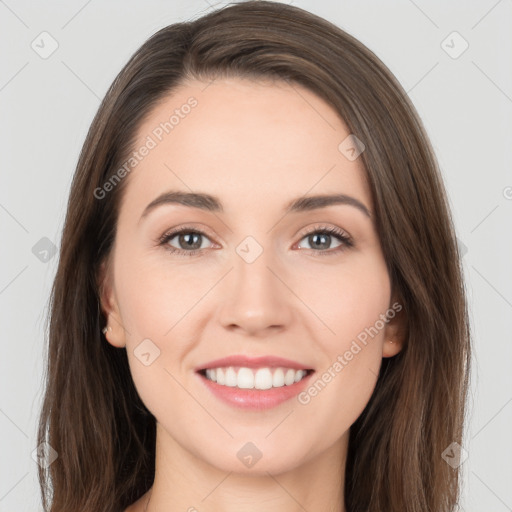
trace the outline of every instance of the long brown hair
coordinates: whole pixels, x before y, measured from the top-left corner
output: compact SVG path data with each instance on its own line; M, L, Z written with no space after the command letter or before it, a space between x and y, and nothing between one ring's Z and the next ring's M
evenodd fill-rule
M211 80L220 77L270 78L304 86L327 102L366 146L361 156L371 190L378 232L391 281L407 320L406 345L397 356L384 359L374 393L363 412L351 428L345 480L345 505L348 512L440 512L453 510L460 492L459 471L443 460L442 453L453 441L462 444L470 363L470 332L462 271L452 218L435 157L422 123L404 90L386 66L358 40L328 21L293 6L267 1L249 1L224 7L192 21L170 25L156 32L131 58L112 83L95 116L82 149L72 183L60 248L60 259L51 294L46 391L39 425L39 443L48 442L59 456L47 469L39 469L44 509L52 512L121 511L149 489L154 479L155 420L139 398L131 377L125 350L113 348L101 334L105 321L99 306L99 268L112 249L121 197L128 178L124 179L102 200L95 191L111 178L132 153L138 127L154 106L187 79Z

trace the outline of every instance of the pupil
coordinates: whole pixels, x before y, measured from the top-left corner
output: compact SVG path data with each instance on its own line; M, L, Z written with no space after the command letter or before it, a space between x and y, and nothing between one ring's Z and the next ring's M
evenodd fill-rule
M316 234L310 236L310 243L313 247L314 244L318 247L324 248L328 248L329 244L327 241L330 237L330 235L322 234ZM320 236L324 239L324 243L322 243L318 244L317 241ZM312 244L311 244L311 240L315 240L316 241Z
M197 233L187 233L189 234L181 235L180 238L180 244L184 239L185 241L185 245L188 245L188 248L197 249L195 248L200 248L200 242L198 245L198 241L201 235ZM195 243L190 244L188 240L191 237L195 237ZM192 244L195 247L191 247Z

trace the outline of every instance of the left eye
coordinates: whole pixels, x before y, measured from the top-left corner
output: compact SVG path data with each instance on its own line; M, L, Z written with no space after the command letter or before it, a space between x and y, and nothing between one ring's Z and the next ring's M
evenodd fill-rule
M208 239L205 234L198 231L186 230L182 230L177 232L165 235L161 241L162 245L166 245L168 249L172 252L186 253L187 255L194 254L204 248L201 242L204 239ZM171 240L176 238L178 239L178 248L170 244ZM181 249L185 247L185 250Z
M305 247L308 249L331 249L334 247L331 247L333 239L337 239L339 244L333 248L340 247L346 239L340 235L331 232L326 231L318 230L303 237L301 240L307 240L309 247Z

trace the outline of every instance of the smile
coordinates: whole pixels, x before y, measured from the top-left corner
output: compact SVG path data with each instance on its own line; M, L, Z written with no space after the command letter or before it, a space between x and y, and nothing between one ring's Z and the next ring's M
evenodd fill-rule
M222 403L238 409L260 411L267 410L278 406L283 403L292 399L305 389L315 370L299 370L283 367L264 367L260 368L234 367L217 367L197 371L196 375L200 378L208 393L217 398Z
M280 388L286 386L290 386L295 383L300 381L309 374L313 370L296 370L291 368L281 367L266 367L258 368L236 367L230 366L228 367L210 368L200 372L209 380L223 386L234 387L241 389L248 389L265 390L273 388Z

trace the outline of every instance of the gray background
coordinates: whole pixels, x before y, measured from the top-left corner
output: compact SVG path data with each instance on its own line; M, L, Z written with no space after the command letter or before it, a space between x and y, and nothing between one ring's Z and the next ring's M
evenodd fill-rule
M512 148L512 4L511 0L469 2L412 0L377 2L294 0L293 4L329 19L359 39L378 55L404 85L424 122L440 162L464 256L464 266L474 334L474 360L468 431L463 445L468 455L462 466L464 480L461 510L503 512L512 510L512 385L511 358L512 278L511 274ZM48 251L48 239L58 247L71 178L89 125L106 90L127 59L154 32L165 25L193 18L227 2L188 1L117 1L81 0L36 3L25 0L0 1L0 46L1 162L0 219L2 232L0 278L0 306L3 336L0 360L0 512L40 510L36 465L31 455L36 446L36 424L41 396L44 326L48 297L58 258ZM30 46L45 37L45 49L51 48L48 36L38 36L45 30L58 42L58 49L45 60ZM460 55L465 40L470 46Z

